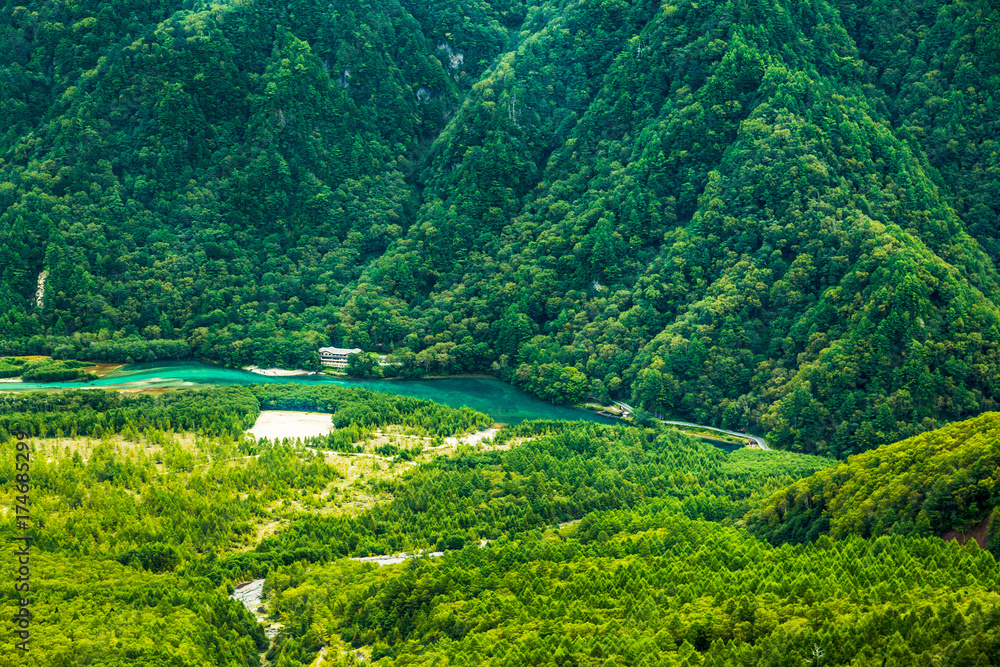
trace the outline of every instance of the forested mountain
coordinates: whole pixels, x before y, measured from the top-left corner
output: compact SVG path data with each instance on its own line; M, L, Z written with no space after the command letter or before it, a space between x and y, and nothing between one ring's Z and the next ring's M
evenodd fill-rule
M975 537L1000 556L1000 481L997 470L1000 459L1000 414L990 413L982 416L868 452L795 483L777 493L748 515L749 525L759 534L777 543L813 540L824 534L840 537L859 535L866 537L915 533Z
M846 456L996 407L1000 396L1000 230L999 10L987 0L852 3L827 0L696 2L689 0L480 0L241 3L6 0L0 19L0 175L0 351L120 361L199 356L230 364L316 365L316 347L333 343L392 353L400 373L490 372L553 401L616 397L653 412L766 433L777 447Z

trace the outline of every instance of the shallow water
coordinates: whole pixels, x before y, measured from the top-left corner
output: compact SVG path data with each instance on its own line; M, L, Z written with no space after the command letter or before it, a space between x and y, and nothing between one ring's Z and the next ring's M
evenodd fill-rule
M475 376L412 380L366 380L338 379L323 375L282 377L268 376L196 362L151 362L128 365L93 382L29 383L10 383L0 387L1 391L18 390L100 387L112 389L145 389L191 387L211 385L270 383L325 384L362 388L432 400L455 408L466 406L490 415L497 422L513 424L532 419L586 420L609 424L617 421L578 408L549 404L495 378Z

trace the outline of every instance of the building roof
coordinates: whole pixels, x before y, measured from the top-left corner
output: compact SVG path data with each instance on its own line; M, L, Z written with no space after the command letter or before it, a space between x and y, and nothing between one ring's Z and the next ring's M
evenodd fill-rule
M360 353L363 351L358 348L350 348L328 347L323 347L319 348L320 355L325 353L333 355L346 355Z

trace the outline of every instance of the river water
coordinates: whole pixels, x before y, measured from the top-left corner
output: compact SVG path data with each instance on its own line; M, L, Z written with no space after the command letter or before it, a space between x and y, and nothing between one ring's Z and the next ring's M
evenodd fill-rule
M405 380L361 380L333 378L325 375L275 377L196 362L151 362L128 365L93 382L31 383L5 383L0 386L0 391L63 388L102 387L110 389L146 389L192 387L214 385L268 383L326 384L369 389L435 401L455 408L466 406L490 415L497 422L514 424L533 419L586 420L607 424L617 421L577 408L547 403L495 378L480 376L465 376L435 379Z

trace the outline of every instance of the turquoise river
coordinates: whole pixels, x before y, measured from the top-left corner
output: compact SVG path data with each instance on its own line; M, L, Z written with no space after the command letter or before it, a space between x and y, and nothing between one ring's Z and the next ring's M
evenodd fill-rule
M431 400L453 407L467 406L488 414L497 422L512 424L531 419L587 420L608 424L616 421L579 408L550 404L531 396L495 378L480 376L465 376L435 379L405 380L364 380L342 379L321 375L275 377L195 362L153 362L127 365L93 382L37 383L0 383L0 391L100 387L116 390L193 387L210 385L272 383L331 384L348 387L357 387Z

